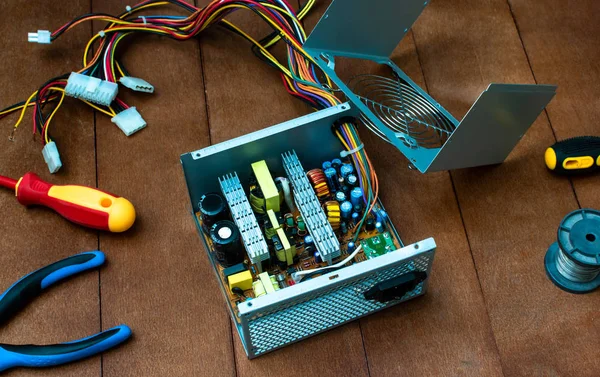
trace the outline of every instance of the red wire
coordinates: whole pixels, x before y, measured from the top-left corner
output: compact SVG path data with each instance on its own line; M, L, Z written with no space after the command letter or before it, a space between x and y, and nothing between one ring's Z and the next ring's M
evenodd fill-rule
M0 186L13 190L17 189L16 188L17 181L11 178L0 175Z

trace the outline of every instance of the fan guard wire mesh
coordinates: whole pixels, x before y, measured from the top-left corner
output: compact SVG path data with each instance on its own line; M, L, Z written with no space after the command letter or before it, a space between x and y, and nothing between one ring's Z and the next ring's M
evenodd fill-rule
M348 82L348 86L385 126L392 130L408 147L417 147L432 148L441 147L456 127L444 114L405 81L398 77L394 79L376 75L364 74L355 76ZM384 140L389 142L387 137L366 115L361 113L361 120L369 129ZM409 138L404 137L406 134Z

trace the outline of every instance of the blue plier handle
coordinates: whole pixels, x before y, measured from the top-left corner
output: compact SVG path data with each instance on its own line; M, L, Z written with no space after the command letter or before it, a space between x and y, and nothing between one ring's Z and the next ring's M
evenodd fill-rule
M79 360L105 351L122 343L131 336L131 329L125 325L121 325L88 337L67 343L48 345L18 345L0 344L0 372L15 367L46 367L59 365ZM45 289L58 282L79 273L98 267L104 263L105 257L101 251L93 251L75 255L49 265L33 272L20 279L0 296L0 326L4 323L41 293Z

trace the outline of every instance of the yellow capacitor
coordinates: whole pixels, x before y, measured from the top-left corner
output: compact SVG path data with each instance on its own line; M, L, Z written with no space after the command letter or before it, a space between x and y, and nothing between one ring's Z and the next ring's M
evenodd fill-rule
M272 210L275 212L280 212L280 198L279 193L265 161L263 160L254 163L251 165L255 176L259 185L265 200L266 210Z
M252 274L248 270L243 272L228 276L228 280L230 291L234 288L239 288L245 291L250 289L253 287L252 278Z

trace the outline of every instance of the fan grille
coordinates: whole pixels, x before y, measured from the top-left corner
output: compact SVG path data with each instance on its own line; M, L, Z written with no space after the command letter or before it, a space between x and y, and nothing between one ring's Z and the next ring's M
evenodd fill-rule
M456 127L444 114L404 80L399 77L394 79L375 75L364 74L353 77L348 84L350 88L381 122L395 133L397 138L404 142L408 147L417 147L432 148L441 147ZM365 114L361 114L361 119L368 128L383 139L389 142L387 137Z

